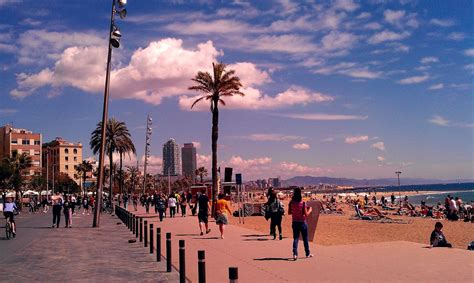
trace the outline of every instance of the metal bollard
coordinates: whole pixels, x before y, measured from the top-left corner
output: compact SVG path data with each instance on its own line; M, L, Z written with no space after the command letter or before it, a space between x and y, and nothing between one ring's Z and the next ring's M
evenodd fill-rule
M167 272L171 272L172 270L172 259L171 242L171 233L166 233L166 252L167 268Z
M143 220L144 219L140 218L139 237L139 241L142 242L143 240Z
M198 283L205 283L206 281L206 277L205 258L205 251L203 250L199 250L198 253Z
M140 217L136 216L135 221L135 232L136 238L138 238L139 232L139 218Z
M236 267L229 267L229 282L232 283L238 283L238 268Z
M153 224L150 224L149 231L150 242L149 245L150 249L148 250L150 250L150 254L153 254L154 250L154 239L153 232L154 232L153 228Z
M148 239L147 234L148 222L146 219L144 222L144 247L147 247L147 243Z
M161 228L159 227L157 227L156 237L157 239L157 248L156 246L157 252L157 262L161 262Z
M135 218L136 220L135 215L132 215L132 229L131 230L132 234L135 234Z
M179 269L180 279L180 283L186 283L186 276L185 257L185 240L179 240Z

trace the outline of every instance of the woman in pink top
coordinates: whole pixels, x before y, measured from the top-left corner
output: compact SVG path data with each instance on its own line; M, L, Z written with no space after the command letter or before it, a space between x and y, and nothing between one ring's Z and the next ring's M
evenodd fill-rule
M305 253L306 251L306 257L314 257L310 252L308 238L308 227L306 221L307 216L311 213L312 209L311 207L307 207L305 202L302 199L301 188L295 188L292 199L289 204L289 209L288 214L292 215L293 243L293 259L297 261L298 255L298 244L300 233L304 243Z

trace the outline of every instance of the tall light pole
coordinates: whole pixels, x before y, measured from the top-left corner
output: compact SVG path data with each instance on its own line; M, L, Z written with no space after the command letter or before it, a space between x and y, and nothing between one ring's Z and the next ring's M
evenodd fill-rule
M125 7L127 0L112 0L111 20L110 22L108 54L107 61L106 76L104 93L103 108L101 130L101 141L99 155L99 162L98 187L96 197L96 203L94 210L93 227L99 227L100 223L100 212L102 205L102 197L104 173L104 156L106 137L106 133L108 114L108 104L109 96L110 76L111 64L112 48L118 48L120 45L121 34L118 27L115 24L115 15L117 12L122 19L126 16L127 12Z
M397 175L398 181L399 198L400 204L400 208L402 204L401 196L400 185L400 174L403 172L399 171L396 171L395 174Z
M145 194L147 181L147 175L146 177L147 171L146 173L148 161L150 150L149 150L151 134L152 134L152 127L151 129L152 123L152 119L149 114L148 116L147 114L146 136L145 150L144 163L144 171L143 190L143 194Z

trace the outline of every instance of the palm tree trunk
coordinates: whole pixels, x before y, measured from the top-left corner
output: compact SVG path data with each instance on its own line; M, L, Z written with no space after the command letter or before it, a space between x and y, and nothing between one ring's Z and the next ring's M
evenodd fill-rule
M218 186L217 163L217 152L218 130L218 125L219 113L218 109L217 100L213 101L214 105L212 113L212 169L212 216L216 215L215 214L215 206L217 199Z
M122 158L123 153L122 152L118 153L120 154L120 182L119 184L120 188L120 194L123 194L123 175L122 166L122 162L123 156Z
M113 152L111 151L109 155L110 168L109 173L109 203L112 204L112 197L113 179L113 172L112 168L113 164Z

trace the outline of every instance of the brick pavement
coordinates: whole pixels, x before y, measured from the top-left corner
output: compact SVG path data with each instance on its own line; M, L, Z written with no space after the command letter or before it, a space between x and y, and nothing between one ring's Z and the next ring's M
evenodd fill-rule
M167 273L164 262L158 264L155 257L149 254L147 249L143 249L143 243L128 243L128 239L134 238L123 224L117 225L118 219L109 215L101 215L101 228L91 228L92 216L84 216L80 214L73 217L73 228L69 229L61 228L50 228L51 215L36 214L18 219L18 238L8 241L2 240L0 246L0 265L3 270L0 281L19 282L41 281L48 282L66 281L95 282L128 282L132 281L151 282L177 282L179 278L177 272Z

